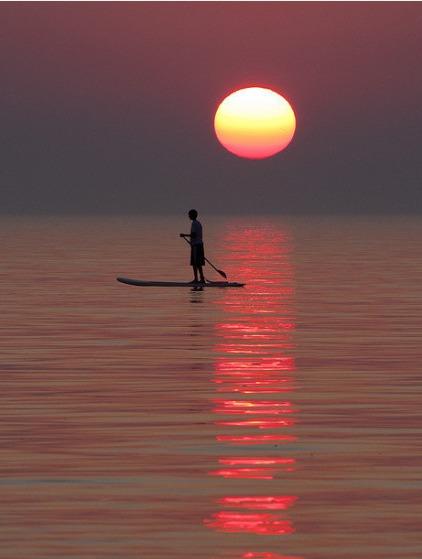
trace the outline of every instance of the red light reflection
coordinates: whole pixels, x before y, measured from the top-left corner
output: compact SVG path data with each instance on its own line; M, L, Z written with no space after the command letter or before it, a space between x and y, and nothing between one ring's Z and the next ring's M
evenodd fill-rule
M242 559L303 559L303 557L293 556L287 556L269 552L248 552L242 555Z
M217 330L224 330L232 332L236 335L236 338L244 336L251 333L260 335L260 337L267 337L268 334L272 333L276 333L279 339L282 330L292 330L296 328L294 323L271 318L261 321L259 325L255 325L247 323L231 323L219 324L216 326ZM231 335L225 336L226 340Z
M284 420L278 419L274 420L252 419L247 420L231 421L222 421L216 422L217 425L226 426L254 427L262 429L285 427L291 426L294 424L294 420Z
M256 380L248 381L242 378L242 383L240 386L238 383L226 382L222 380L214 380L215 383L220 385L217 389L218 392L231 392L243 394L280 394L292 390L292 388L287 386L280 388L280 384L288 381L254 381Z
M233 360L221 359L217 361L215 371L217 374L222 373L242 375L246 372L264 375L272 374L276 375L281 371L294 371L294 359L290 357L283 357L273 358L261 357L263 358L253 359Z
M230 489L236 489L236 480L254 480L251 489L261 494L255 496L245 495L225 496L216 500L221 509L203 522L213 530L261 535L286 535L295 532L291 519L284 517L297 500L295 495L272 495L270 484L275 477L291 474L295 469L295 459L288 456L271 456L271 448L294 443L297 438L288 431L294 426L296 409L286 395L295 389L295 362L292 354L295 323L291 301L293 293L292 280L292 268L289 261L289 239L276 228L267 227L232 231L225 237L227 248L234 247L228 259L237 266L236 275L248 284L246 290L235 295L226 292L216 303L222 307L227 320L215 326L219 340L214 349L219 356L216 361L214 380L217 392L225 395L213 400L216 423L223 431L216 436L217 441L227 446L254 447L253 455L219 457L219 467L209 471L209 475L231 480ZM283 556L276 553L247 551L242 555L242 559L304 559ZM269 431L261 434L256 430Z
M213 475L218 476L225 478L250 479L254 479L269 480L273 479L276 472L276 469L262 468L234 468L230 469L220 469L209 472L209 475Z
M219 385L218 392L231 392L247 394L278 394L291 391L293 388L293 380L290 373L294 372L294 358L285 356L271 357L260 357L259 354L266 349L268 352L268 346L261 347L251 344L247 352L244 347L238 347L238 353L247 354L253 353L258 354L252 360L250 356L236 359L230 358L219 358L216 363L214 382Z
M281 471L288 472L294 471L295 459L291 458L261 457L236 457L232 458L220 458L219 463L223 466L227 467L215 470L209 472L210 475L219 476L226 478L251 479L273 479L276 474Z
M267 510L285 510L291 506L296 502L297 498L296 496L259 496L249 497L225 497L218 500L219 503L225 506L231 506L239 508L245 508L254 510L258 510L262 509Z
M286 443L296 441L296 437L288 435L243 435L239 436L233 435L217 435L216 439L222 442L238 444L257 444L280 443Z
M242 465L260 465L264 466L287 465L291 465L295 463L295 459L291 458L262 457L237 457L233 458L220 458L219 461L222 464L233 466Z
M255 401L251 400L216 400L214 401L217 405L214 412L218 414L237 414L241 413L246 414L269 414L273 415L284 414L288 414L293 412L292 403L287 401L281 402L275 400L267 401L259 400Z
M268 513L263 513L247 514L234 512L222 511L212 515L212 519L206 519L204 522L206 526L225 532L244 532L263 535L275 535L290 534L294 532L294 528L289 520L282 520L276 515Z

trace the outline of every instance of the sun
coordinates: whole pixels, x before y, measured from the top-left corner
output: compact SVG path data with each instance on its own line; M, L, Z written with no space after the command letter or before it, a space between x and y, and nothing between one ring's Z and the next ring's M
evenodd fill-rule
M240 157L252 159L262 159L270 157L278 153L287 147L293 138L296 127L296 120L294 112L288 101L279 94L270 89L259 87L249 87L230 94L221 102L215 114L214 123L215 132L220 143L230 152Z

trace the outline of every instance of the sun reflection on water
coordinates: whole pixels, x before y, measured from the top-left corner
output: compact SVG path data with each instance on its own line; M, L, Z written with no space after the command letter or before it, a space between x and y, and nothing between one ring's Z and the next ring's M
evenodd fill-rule
M243 555L242 554L242 559L303 559L303 557L291 556L282 555L275 553L268 553L264 552L262 553L248 552Z
M216 419L215 424L223 430L215 438L230 451L218 459L218 467L210 471L209 475L234 480L254 480L265 485L252 484L252 491L259 489L259 494L234 494L217 499L215 504L219 509L203 521L206 527L219 531L254 534L260 536L282 536L294 533L295 529L287 511L297 502L297 495L277 495L267 483L295 471L296 459L282 453L283 446L295 442L296 438L291 432L297 412L290 398L295 388L294 380L295 362L292 355L293 343L292 335L295 325L292 303L293 293L293 271L289 260L290 244L289 236L267 226L239 231L226 237L230 260L236 263L236 275L246 282L247 288L235 297L228 293L220 301L227 319L216 326L217 342L215 350L218 355L215 365L214 383L219 397L212 402ZM289 559L289 557L268 551L247 551L242 555L242 559ZM235 449L240 446L247 451L238 456ZM237 487L231 484L231 492Z
M226 532L244 532L262 535L277 535L290 534L294 532L291 521L280 519L278 515L267 513L242 513L227 511L220 511L213 514L213 518L205 520L205 524L209 527Z

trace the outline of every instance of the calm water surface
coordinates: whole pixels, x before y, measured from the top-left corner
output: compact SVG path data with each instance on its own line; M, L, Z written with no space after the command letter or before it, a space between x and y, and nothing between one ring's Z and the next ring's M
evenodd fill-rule
M421 559L422 475L422 347L422 221L415 218L203 218L207 256L233 280L247 282L245 289L132 288L115 282L117 274L143 279L190 279L187 248L178 233L189 229L189 222L182 218L86 218L3 218L1 225L1 295L0 556L9 559L189 558L216 559ZM216 279L215 273L207 266L208 278Z

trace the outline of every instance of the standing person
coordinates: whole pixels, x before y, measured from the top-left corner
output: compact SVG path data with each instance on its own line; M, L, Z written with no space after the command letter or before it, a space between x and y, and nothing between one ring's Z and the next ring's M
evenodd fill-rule
M204 247L202 233L202 225L197 219L198 213L195 209L191 209L188 213L189 218L192 220L191 230L190 234L181 233L179 237L187 237L190 239L191 249L191 254L190 263L193 268L194 280L190 283L200 283L204 284L205 280L202 268L205 264ZM198 273L200 278L198 281Z

